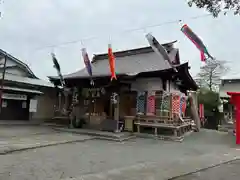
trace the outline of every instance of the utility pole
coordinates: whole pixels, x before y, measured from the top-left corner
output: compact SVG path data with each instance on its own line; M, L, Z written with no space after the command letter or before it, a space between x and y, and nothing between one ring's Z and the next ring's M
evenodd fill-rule
M4 60L3 69L1 82L0 86L1 84L0 93L0 114L2 111L2 98L3 94L4 82L5 78L6 68L7 56L5 53L4 58Z

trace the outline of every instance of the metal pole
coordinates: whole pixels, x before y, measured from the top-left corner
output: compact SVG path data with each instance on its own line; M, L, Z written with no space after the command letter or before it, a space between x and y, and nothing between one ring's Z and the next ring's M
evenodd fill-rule
M8 56L4 55L4 63L2 77L1 82L0 97L0 114L2 111L2 102L3 88L5 78L6 68L7 57Z

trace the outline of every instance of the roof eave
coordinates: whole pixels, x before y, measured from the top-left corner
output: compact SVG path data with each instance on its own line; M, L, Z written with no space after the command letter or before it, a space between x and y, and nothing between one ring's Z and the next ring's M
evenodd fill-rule
M192 86L193 90L196 90L200 88L198 86L189 72L189 63L187 62L183 64L185 69L186 74L191 82L193 87Z
M167 71L171 71L174 69L172 68L168 68L166 69L151 71L141 72L135 73L129 74L131 73L122 73L116 75L118 76L125 76L132 77L137 76L141 74L150 73L154 73ZM82 79L89 79L94 78L92 79L99 78L103 78L108 77L111 75L104 74L104 75L88 76L89 75L84 76L80 76L68 77L64 77L64 80ZM48 76L49 80L52 81L57 81L60 79L56 76ZM184 66L185 66L185 64L188 64L187 63L179 65L175 66L177 68Z
M0 53L5 56L11 59L19 64L21 68L22 68L28 71L30 75L32 75L33 78L39 79L32 71L29 67L29 66L13 56L6 52L1 49L0 48Z

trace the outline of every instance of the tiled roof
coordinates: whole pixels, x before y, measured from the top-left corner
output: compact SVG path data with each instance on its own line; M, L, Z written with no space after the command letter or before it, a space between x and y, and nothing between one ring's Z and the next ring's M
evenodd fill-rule
M49 87L53 87L55 86L51 83L47 81L39 79L24 77L14 75L10 74L7 74L6 72L5 76L5 80L10 81L22 83L27 84L38 86ZM2 74L0 74L0 79L2 78Z
M134 55L140 54L153 52L153 49L149 46L145 47L144 47L132 49L121 51L114 52L114 56L117 57L122 57ZM94 62L98 60L102 60L108 58L108 54L106 53L102 54L95 55L93 58L93 61L91 62ZM161 45L167 49L169 49L173 47L173 44L177 42L178 41L174 41L167 43Z
M5 86L2 88L5 90L9 90L21 92L27 92L37 94L43 94L43 92L36 90L29 89L23 88L18 88Z
M240 73L234 73L232 74L228 74L222 77L221 76L221 80L240 80Z
M26 63L24 63L18 59L6 52L1 49L0 50L0 55L2 56L6 56L17 63L18 64L22 67L26 69L32 76L32 77L37 78L36 76L29 67Z
M146 47L144 48L136 49L127 51L123 51L114 53L116 60L115 62L116 72L117 75L136 75L142 72L146 72L163 70L171 68L171 67L168 62L163 59L160 57L155 53L153 51L151 47ZM107 54L103 54L101 55L96 55L93 59L92 65L92 69L93 77L110 76L109 65ZM89 76L85 68L83 68L83 69L74 73L66 75L64 75L64 79L80 78L84 78L89 77ZM169 56L174 60L178 52L178 49L172 48L169 52ZM51 80L51 78L55 79L54 77L50 77Z

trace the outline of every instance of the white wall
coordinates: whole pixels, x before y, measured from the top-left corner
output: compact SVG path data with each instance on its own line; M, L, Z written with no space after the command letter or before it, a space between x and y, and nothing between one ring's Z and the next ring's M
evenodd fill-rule
M163 83L161 79L159 78L141 78L143 79L138 79L134 82L131 85L131 90L134 91L158 91L163 89L162 83ZM179 91L176 85L171 81L167 81L166 83L167 83L166 87L166 91L175 92L175 91Z
M8 67L9 66L13 66L17 65L17 63L8 58L7 61L6 66ZM0 67L3 67L4 61L6 59L2 58L0 60L0 65L1 63Z
M162 80L159 78L141 78L143 79L138 79L134 82L132 83L131 88L132 91L147 91L162 90Z
M33 113L32 114L32 120L48 120L54 117L54 106L56 102L56 89L52 88L44 88L40 90L44 93L44 95L36 96L37 102L38 100L37 108L37 112Z
M21 69L16 67L17 68L6 69L6 73L18 76L27 77L27 73L22 70Z
M170 92L174 92L179 91L178 87L175 85L176 84L171 81L170 84L170 89L169 90Z
M240 81L239 83L237 82L232 83L230 82L225 82L224 85L220 85L219 90L220 97L229 97L227 94L227 92L240 92Z
M13 67L15 68L10 68L6 69L6 73L7 73L19 76L27 77L28 74L26 74L28 73L18 67ZM18 65L17 63L8 58L6 63L6 67L10 67ZM0 67L2 68L4 65L4 60L6 59L2 58L0 60Z

